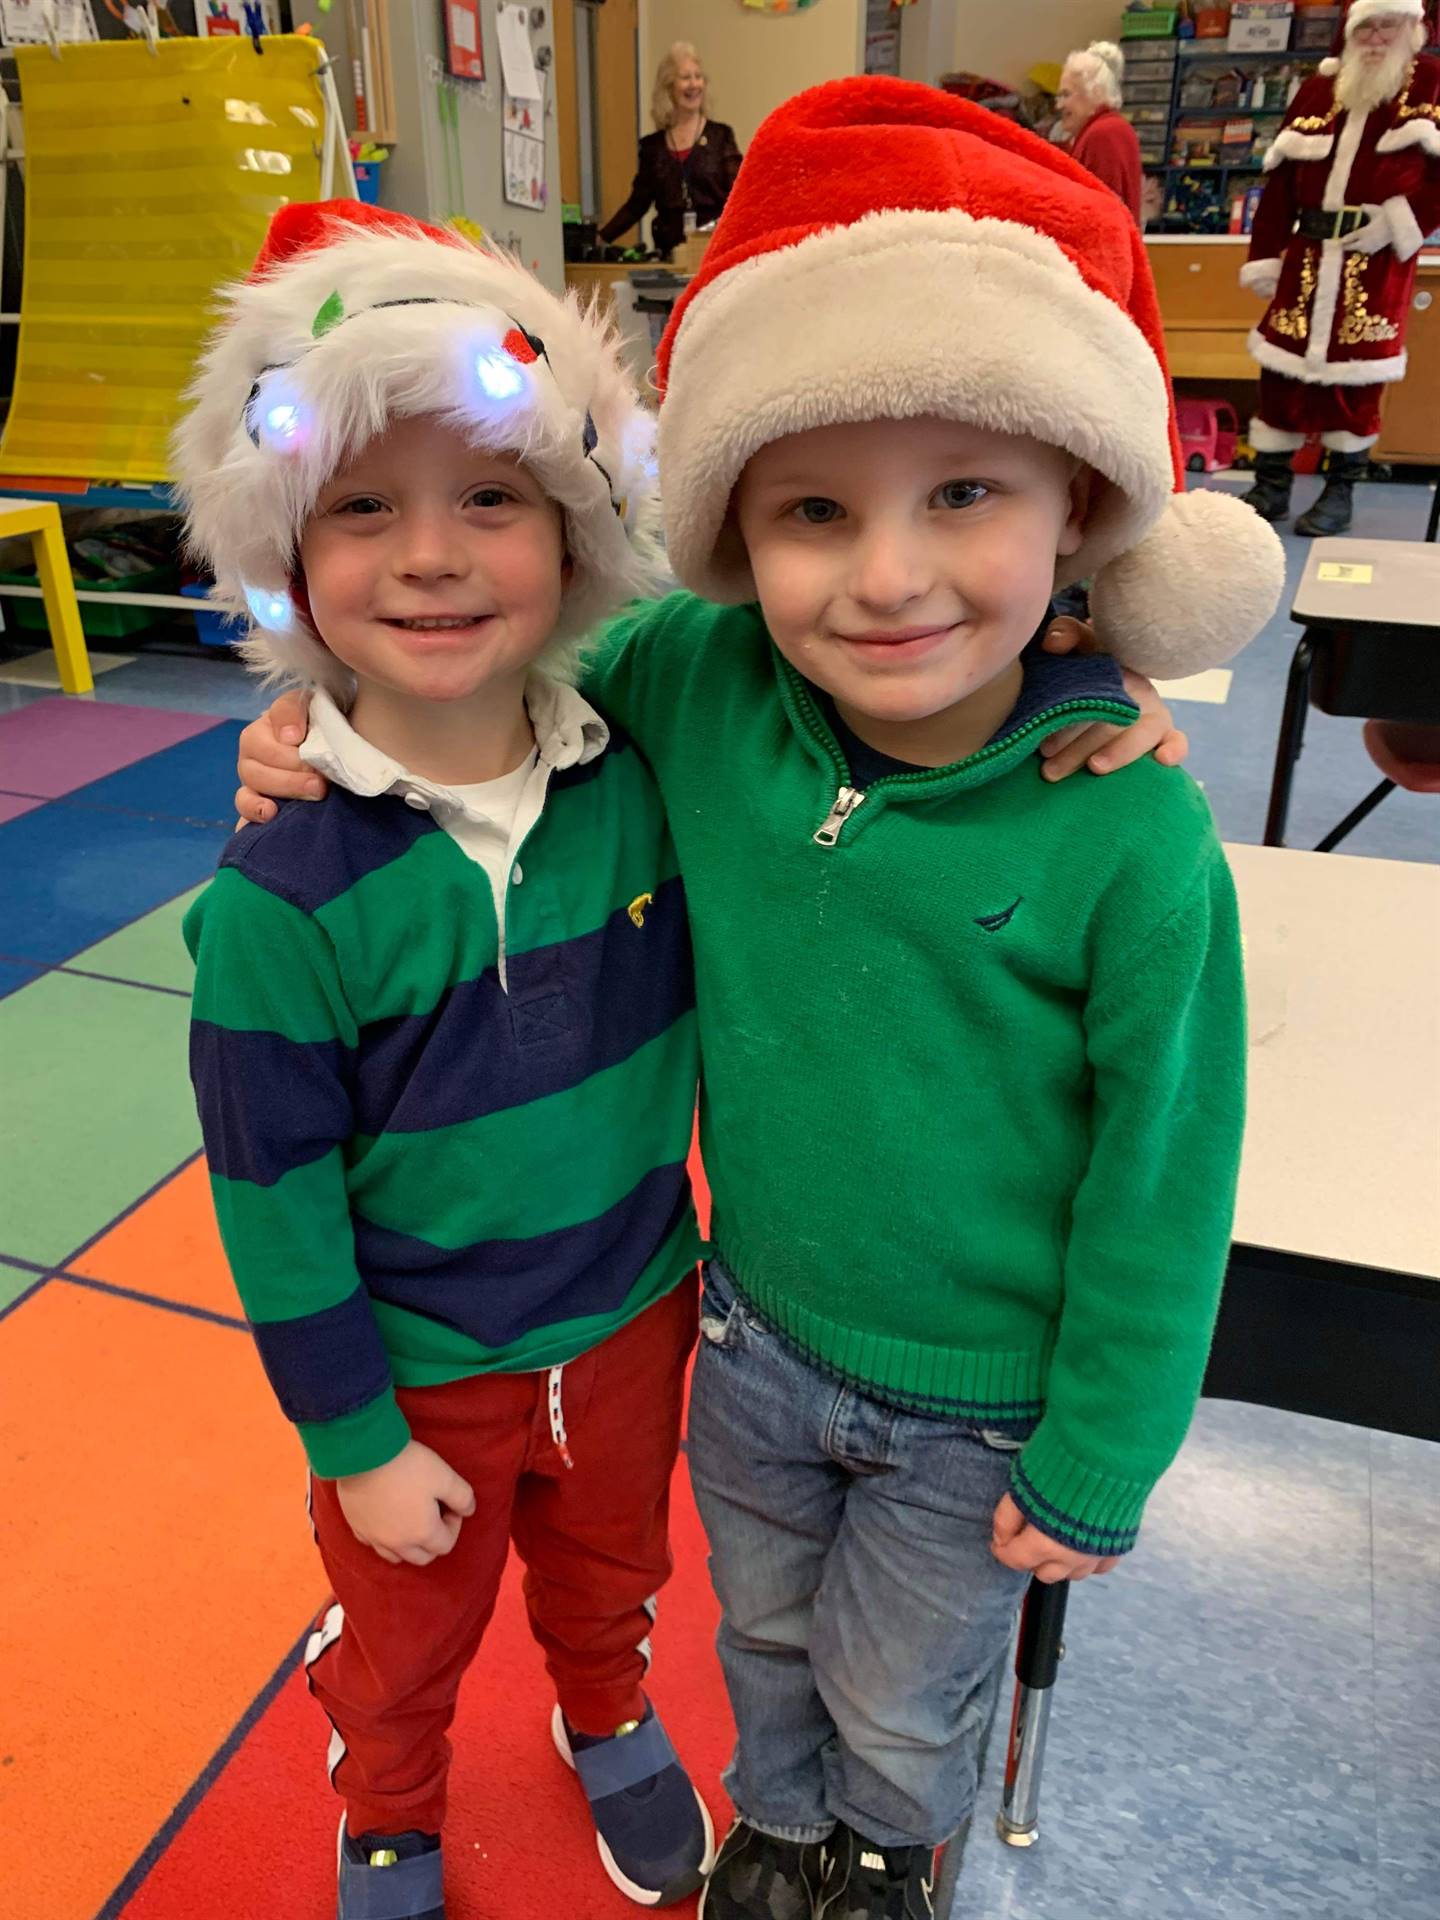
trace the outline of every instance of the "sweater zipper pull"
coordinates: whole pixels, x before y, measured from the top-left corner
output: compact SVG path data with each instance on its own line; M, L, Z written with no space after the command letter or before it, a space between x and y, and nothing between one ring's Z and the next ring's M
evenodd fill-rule
M845 822L866 799L866 795L863 791L847 786L841 786L827 818L813 836L814 843L827 847L833 847L837 842Z

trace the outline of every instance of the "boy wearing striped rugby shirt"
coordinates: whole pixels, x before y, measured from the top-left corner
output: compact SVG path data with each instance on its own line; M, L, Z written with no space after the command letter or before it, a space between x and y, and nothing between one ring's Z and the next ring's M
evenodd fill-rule
M267 1374L310 1459L315 1534L338 1602L311 1638L309 1680L335 1726L331 1775L346 1804L339 1845L339 1915L442 1920L440 1840L455 1693L491 1614L511 1538L526 1564L529 1614L557 1690L553 1737L589 1795L605 1871L637 1902L664 1906L693 1893L714 1856L712 1827L642 1690L653 1594L670 1571L665 1529L686 1359L694 1339L696 1232L686 1174L697 1065L690 945L674 852L649 771L569 683L580 636L648 583L651 435L605 330L505 260L413 222L335 204L284 209L202 363L176 452L192 538L232 605L249 607L251 664L317 687L308 755L335 787L324 808L292 807L232 842L185 928L197 968L191 1062L223 1239Z

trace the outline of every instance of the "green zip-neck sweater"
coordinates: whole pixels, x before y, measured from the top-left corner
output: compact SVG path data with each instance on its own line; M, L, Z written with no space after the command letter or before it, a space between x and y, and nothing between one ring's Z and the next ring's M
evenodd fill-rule
M1049 701L1027 681L1023 720L958 765L880 777L858 799L844 756L809 687L773 649L757 608L719 608L680 594L620 622L586 685L633 734L655 769L672 825L692 920L703 1069L702 1146L714 1202L713 1244L749 1304L816 1364L888 1403L1027 1434L1013 1473L1016 1503L1046 1532L1088 1552L1118 1553L1132 1546L1147 1496L1179 1448L1199 1394L1228 1248L1244 1106L1244 985L1233 887L1203 795L1187 775L1147 760L1113 778L1043 782L1036 750L1046 734L1080 719L1130 719L1112 684L1069 673Z

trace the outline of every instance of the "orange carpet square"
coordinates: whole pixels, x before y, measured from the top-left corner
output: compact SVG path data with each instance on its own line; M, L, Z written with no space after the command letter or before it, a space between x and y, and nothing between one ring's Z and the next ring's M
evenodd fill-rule
M219 1237L203 1157L190 1163L72 1264L70 1271L146 1293L239 1318L243 1315Z
M24 1842L6 1849L5 1912L54 1920L91 1920L263 1687L324 1597L325 1583L309 1533L302 1454L276 1409L247 1334L54 1279L0 1323L0 1608L8 1645L26 1650L4 1677L5 1828Z

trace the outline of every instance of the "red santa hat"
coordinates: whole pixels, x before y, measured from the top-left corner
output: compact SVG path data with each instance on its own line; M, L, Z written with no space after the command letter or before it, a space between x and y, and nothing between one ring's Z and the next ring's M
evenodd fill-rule
M653 586L658 550L652 422L620 360L612 329L576 301L551 294L509 256L473 245L455 233L353 201L287 205L275 216L251 275L222 291L223 320L202 354L174 445L175 474L191 548L215 574L217 600L250 623L241 651L265 676L316 682L343 698L349 678L315 636L296 559L300 535L320 493L340 464L399 415L436 414L486 446L519 454L563 511L571 571L556 632L540 664L559 678L573 673L581 639L605 616Z
M1099 476L1082 546L1058 571L1060 583L1094 575L1092 606L1107 644L1123 661L1156 675L1182 674L1224 661L1250 640L1274 612L1284 582L1283 552L1275 532L1237 498L1212 489L1185 493L1160 317L1143 241L1121 201L1065 153L977 106L920 84L876 78L836 81L794 97L757 131L703 265L681 298L660 348L660 455L669 560L684 585L720 602L753 599L756 586L729 507L734 486L751 454L776 438L828 424L932 414L1033 437L1071 451Z
M1427 24L1427 0L1350 0L1337 27L1330 54L1320 63L1319 72L1326 77L1333 77L1339 70L1345 46L1354 30L1366 21L1388 16L1405 17L1425 28Z

